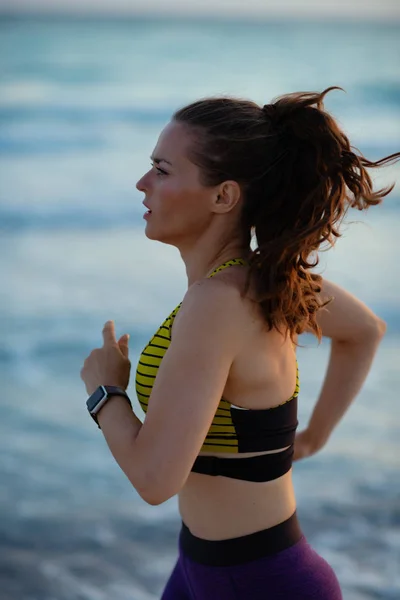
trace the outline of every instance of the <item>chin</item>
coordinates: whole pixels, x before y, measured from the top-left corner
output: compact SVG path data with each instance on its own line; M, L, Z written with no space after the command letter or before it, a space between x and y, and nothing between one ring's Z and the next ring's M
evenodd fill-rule
M146 237L151 240L158 241L160 241L153 235L149 234L149 233L146 228L144 232Z
M147 227L146 227L144 231L144 232L146 236L149 240L156 241L165 244L171 245L175 245L173 241L171 239L159 234L160 235L157 235L153 232Z

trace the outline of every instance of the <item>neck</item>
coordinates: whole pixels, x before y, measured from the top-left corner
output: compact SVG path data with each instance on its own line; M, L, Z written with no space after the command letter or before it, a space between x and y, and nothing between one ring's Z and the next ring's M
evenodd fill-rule
M206 277L212 273L214 269L231 259L236 258L248 258L251 249L243 247L236 238L225 244L214 245L214 246L200 242L193 247L184 249L179 248L182 259L185 264L188 281L188 288L197 281Z

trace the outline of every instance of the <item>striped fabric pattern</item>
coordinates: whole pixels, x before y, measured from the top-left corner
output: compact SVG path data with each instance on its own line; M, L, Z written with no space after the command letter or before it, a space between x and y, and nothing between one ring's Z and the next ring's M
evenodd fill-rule
M143 350L140 356L137 366L135 384L137 396L142 409L146 413L154 382L161 362L171 342L171 331L173 322L182 304L182 301L165 320ZM238 453L238 440L235 427L232 418L231 410L242 410L233 408L229 402L222 397L201 450L205 452L215 452ZM245 259L237 258L228 261L214 270L208 277L212 277L223 269L235 265L246 265ZM299 390L299 378L297 369L295 392L287 402L298 396Z

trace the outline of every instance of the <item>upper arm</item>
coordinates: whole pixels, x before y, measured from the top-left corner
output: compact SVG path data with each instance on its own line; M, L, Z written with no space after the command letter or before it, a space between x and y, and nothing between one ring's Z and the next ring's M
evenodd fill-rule
M194 284L187 292L174 325L173 338L160 366L152 389L145 420L135 442L134 454L140 461L142 476L142 496L152 504L159 504L177 493L182 487L201 448L223 394L231 365L238 349L239 337L236 315L240 308L238 291L217 280L208 279Z
M368 337L378 337L384 333L386 328L385 323L367 307L364 303L349 292L333 282L323 279L322 281L321 298L324 301L331 297L334 299L325 307L320 309L317 313L316 319L318 324L321 328L323 336L329 337L337 341L356 342L364 339Z

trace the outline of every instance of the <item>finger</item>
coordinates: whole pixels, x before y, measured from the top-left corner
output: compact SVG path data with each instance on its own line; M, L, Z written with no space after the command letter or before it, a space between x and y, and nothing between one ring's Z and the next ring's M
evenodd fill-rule
M102 345L111 344L117 344L117 342L115 334L115 328L114 321L110 320L105 323L103 330L103 338L104 344Z
M124 334L118 341L118 345L123 355L127 358L129 357L129 334Z

